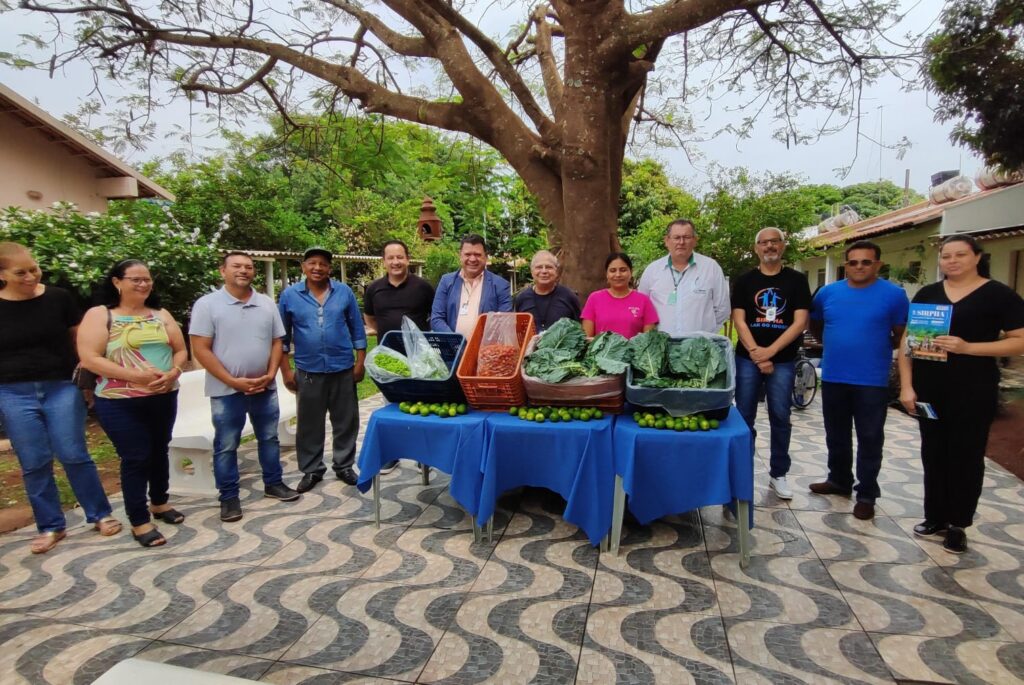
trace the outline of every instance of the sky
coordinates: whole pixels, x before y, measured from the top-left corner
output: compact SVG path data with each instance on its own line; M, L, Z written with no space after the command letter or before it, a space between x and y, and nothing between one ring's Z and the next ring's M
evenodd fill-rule
M854 127L821 139L810 146L787 147L771 138L772 122L767 120L757 126L752 137L740 140L726 134L699 145L699 158L688 157L679 149L642 147L638 152L643 156L652 156L665 163L673 177L689 189L700 188L707 180L711 166L730 168L742 166L755 173L793 173L812 183L850 184L885 179L902 186L909 168L911 188L926 194L931 173L957 169L971 177L984 166L979 157L949 141L951 125L935 123L933 112L934 96L919 90L906 93L895 79L888 79L864 92L860 144ZM93 76L85 65L74 66L50 77L44 72L13 69L0 64L0 81L58 118L76 110L92 88ZM216 130L189 114L191 110L183 101L160 110L157 118L159 138L144 151L120 154L133 165L184 147L178 137L169 135L178 127L189 128L193 134L193 143L186 150L195 155L208 154L219 146ZM20 34L39 32L40 18L18 11L4 14L0 23L0 51L16 51ZM942 5L938 0L919 0L908 5L907 27L919 30L933 26ZM911 143L902 160L897 158L896 152L873 141L889 145L906 136ZM845 178L836 171L841 167L851 167ZM247 134L259 133L260 128L249 128ZM496 20L492 13L486 20Z

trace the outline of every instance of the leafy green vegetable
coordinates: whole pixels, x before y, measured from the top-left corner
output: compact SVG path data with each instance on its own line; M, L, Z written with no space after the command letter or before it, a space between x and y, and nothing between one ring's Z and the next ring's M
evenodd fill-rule
M577 358L582 354L586 345L586 336L580 323L570 318L562 318L557 321L540 337L536 349L539 350L552 349L570 352L573 358Z
M629 347L631 352L632 364L635 369L643 374L643 377L651 379L662 376L666 361L669 338L668 334L654 330L639 334L629 340Z
M536 350L526 358L524 370L527 375L549 383L560 383L574 376L584 375L585 368L570 351L549 348Z
M606 374L620 374L625 373L629 365L631 357L631 351L628 339L617 333L609 331L599 334L592 340L587 349L583 362L584 366L594 369L594 373L586 375L596 375L602 372Z
M727 361L721 347L712 340L702 337L693 337L669 345L668 362L672 373L688 381L694 381L693 385L683 386L700 388L717 387L724 387L724 375L727 369Z

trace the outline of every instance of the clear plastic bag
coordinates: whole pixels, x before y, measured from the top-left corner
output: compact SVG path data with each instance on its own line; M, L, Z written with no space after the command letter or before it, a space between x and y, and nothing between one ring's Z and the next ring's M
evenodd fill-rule
M388 347L378 345L367 353L365 364L365 368L373 380L379 382L389 382L397 380L410 378L412 374L410 361L406 356Z
M443 359L439 350L430 345L424 334L409 317L403 315L402 326L402 339L411 373L412 378L428 380L445 379L449 374L449 370Z
M512 313L488 313L480 344L477 360L477 376L508 377L515 374L520 351L516 324L516 315Z

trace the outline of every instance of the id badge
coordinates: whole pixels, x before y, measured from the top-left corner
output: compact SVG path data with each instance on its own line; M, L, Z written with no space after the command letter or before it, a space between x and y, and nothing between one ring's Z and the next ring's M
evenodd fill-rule
M677 293L676 291L672 291L669 295L668 297L668 301L667 301L669 305L675 305L677 301Z
M777 307L768 307L765 311L765 317L768 322L774 322L777 317Z
M464 316L468 314L468 303L462 303L460 308L459 313L460 316Z

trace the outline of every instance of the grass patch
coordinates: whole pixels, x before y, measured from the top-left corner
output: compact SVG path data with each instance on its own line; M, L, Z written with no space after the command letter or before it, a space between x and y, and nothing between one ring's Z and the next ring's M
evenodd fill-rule
M357 386L357 396L360 401L376 394L379 393L379 390L367 373L362 381ZM367 336L367 353L377 345L377 340L376 336Z

